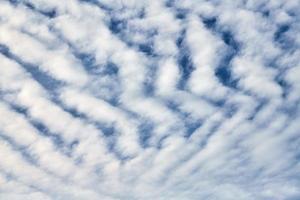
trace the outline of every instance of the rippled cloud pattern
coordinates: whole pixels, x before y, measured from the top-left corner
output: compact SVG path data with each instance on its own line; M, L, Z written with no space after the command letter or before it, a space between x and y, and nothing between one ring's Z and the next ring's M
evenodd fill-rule
M132 0L0 0L0 199L7 200L236 200L300 200L300 11L300 0Z

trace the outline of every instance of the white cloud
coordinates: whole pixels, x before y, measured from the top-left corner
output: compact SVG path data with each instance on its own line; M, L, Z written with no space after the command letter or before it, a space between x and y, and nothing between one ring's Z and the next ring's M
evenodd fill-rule
M20 0L20 1L0 1L0 199L97 199L112 200L139 199L143 200L160 199L246 199L300 199L299 167L300 94L299 45L299 1L218 1L198 2L191 0L162 1L110 0L70 0L66 1Z

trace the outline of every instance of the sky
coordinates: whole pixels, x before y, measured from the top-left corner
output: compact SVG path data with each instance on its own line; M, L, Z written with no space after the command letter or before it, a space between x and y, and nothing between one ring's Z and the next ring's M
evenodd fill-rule
M68 0L0 0L0 200L258 200L300 200L300 0Z

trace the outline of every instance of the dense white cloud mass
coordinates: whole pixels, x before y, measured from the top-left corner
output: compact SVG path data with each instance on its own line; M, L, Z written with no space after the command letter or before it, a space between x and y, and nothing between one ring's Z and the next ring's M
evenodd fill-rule
M11 200L170 200L300 200L300 0L294 0L110 0L0 0L0 200Z

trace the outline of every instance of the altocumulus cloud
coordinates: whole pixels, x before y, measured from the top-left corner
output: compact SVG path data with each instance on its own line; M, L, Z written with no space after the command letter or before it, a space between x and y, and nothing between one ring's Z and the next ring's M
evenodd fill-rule
M0 199L7 200L154 200L300 200L300 0L202 0L0 0Z

